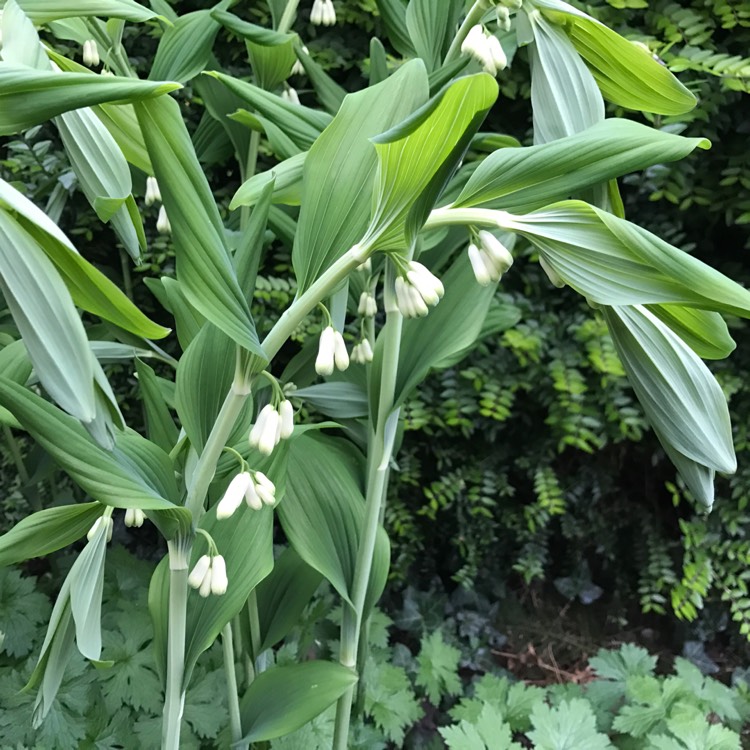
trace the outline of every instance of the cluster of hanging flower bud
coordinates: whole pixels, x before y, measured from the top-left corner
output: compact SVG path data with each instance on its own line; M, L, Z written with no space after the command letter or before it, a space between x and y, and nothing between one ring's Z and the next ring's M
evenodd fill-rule
M138 528L142 527L145 520L145 514L141 509L135 508L130 508L126 510L124 522L127 527L134 527Z
M444 294L444 288L442 282L423 265L415 261L409 261L406 277L398 276L395 282L395 289L397 306L402 315L407 318L427 316L430 307L436 306Z
M87 539L90 541L94 539L102 525L106 525L106 530L107 542L111 541L113 532L113 521L111 516L100 516L92 525L87 534Z
M220 555L203 555L199 559L188 577L188 583L192 588L197 589L201 597L207 597L211 594L222 595L226 592L228 585L225 559Z
M502 276L513 264L513 257L505 246L492 234L483 229L477 236L479 246L473 242L469 245L468 254L476 280L481 286L486 286L493 282L499 281Z
M291 402L285 399L280 404L278 410L273 404L268 404L261 410L249 435L249 442L251 447L255 448L264 455L270 455L281 440L291 436L294 429L294 412Z
M461 52L475 59L482 65L484 70L494 76L507 66L507 58L500 42L494 35L488 33L480 23L471 28L461 46Z
M217 507L216 519L225 519L231 517L242 503L243 499L252 510L260 510L264 505L274 505L276 500L275 494L276 490L274 483L264 474L258 471L254 472L243 471L232 479Z
M296 89L290 86L286 86L282 91L281 98L288 103L296 105L300 105L300 100Z
M358 308L358 313L364 317L374 317L377 313L377 303L375 297L370 292L364 291L360 297Z
M365 338L353 347L351 355L351 360L358 364L365 364L373 361L373 350L371 345L369 339Z
M335 9L331 0L315 0L311 11L310 22L314 25L333 26L336 22L336 14Z
M100 58L97 44L95 40L91 39L85 41L83 45L82 56L84 65L91 68L98 67L100 63Z
M318 374L324 376L328 376L333 373L334 367L340 371L346 370L349 365L349 355L342 334L329 325L322 331L320 336L318 353L315 364L315 369Z

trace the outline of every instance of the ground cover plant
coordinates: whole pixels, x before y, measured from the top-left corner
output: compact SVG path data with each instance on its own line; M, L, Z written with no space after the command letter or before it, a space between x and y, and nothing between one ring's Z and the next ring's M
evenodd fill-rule
M333 3L270 2L273 29L257 26L226 2L180 16L165 2L40 3L35 0L8 0L3 7L0 134L16 135L51 120L84 196L136 262L147 248L134 191L160 206L157 227L172 238L176 270L147 285L166 311L157 324L80 253L55 222L9 182L1 182L2 290L7 309L0 392L4 423L34 440L71 478L78 502L42 509L22 520L0 540L0 558L5 565L48 554L87 537L64 576L33 671L22 677L34 692L33 725L40 729L53 713L65 674L84 668L77 653L119 682L118 658L102 649L103 583L116 508L129 528L154 525L169 549L149 579L147 629L124 646L139 655L146 640L155 662L153 677L164 690L161 746L180 747L183 720L198 712L195 684L226 687L226 726L204 732L240 748L290 735L333 706L332 747L350 747L352 708L357 733L379 680L369 663L367 634L389 570L389 544L382 523L389 480L403 428L402 407L429 372L470 360L476 342L506 331L518 321L518 308L495 292L519 253L538 262L550 295L565 285L587 300L595 323L605 329L654 431L696 502L712 507L714 472L733 473L735 462L726 398L702 359L722 359L735 347L721 314L748 317L750 292L624 217L616 177L687 156L709 142L618 118L605 118L604 97L624 108L669 116L690 111L696 100L652 55L573 6L554 0L525 3L386 1L378 6L391 43L402 59L389 58L380 42L371 43L368 86L346 97L291 31L298 12L325 26L336 20ZM534 146L479 129L499 94L496 80L520 47L530 58ZM338 646L320 654L284 644L323 578L331 585L340 608ZM268 330L258 331L251 311L264 292L256 282L262 256L291 250L293 299ZM147 419L144 435L127 426L102 364L114 360L134 368ZM571 693L567 702L539 708L530 740L540 746L574 715L605 743L592 708ZM199 160L212 149L233 160L243 180L223 217ZM709 735L705 704L688 703L684 726L665 713L654 739L666 748ZM485 741L491 723L514 741L504 713L468 714L442 733L448 743ZM150 68L137 77L128 56L129 23L163 33ZM248 67L228 70L212 54L218 34L244 39ZM205 107L198 123L179 107L180 87L190 81ZM287 81L302 66L319 104L305 107ZM429 700L457 690L455 677L417 679ZM260 153L279 161L267 171L257 170ZM200 655L217 650L211 678ZM116 696L101 715L105 730L116 706ZM731 727L712 741L734 743ZM93 72L72 59L78 48ZM718 718L738 722L737 710Z

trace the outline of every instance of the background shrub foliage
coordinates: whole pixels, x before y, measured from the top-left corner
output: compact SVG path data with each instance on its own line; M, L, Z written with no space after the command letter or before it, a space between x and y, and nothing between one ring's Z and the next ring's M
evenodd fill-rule
M739 469L731 479L718 481L716 506L710 517L698 512L649 428L627 382L606 330L574 293L549 294L549 283L527 247L517 246L515 267L500 286L505 314L493 316L472 357L433 375L406 405L405 430L385 520L393 546L392 578L426 588L435 582L503 595L555 588L563 600L606 601L619 617L640 620L640 613L663 615L666 630L675 617L694 623L680 637L705 642L718 634L750 636L750 509L750 342L745 323L731 322L738 352L712 367L730 399ZM698 96L698 106L687 115L659 120L670 132L710 138L713 148L698 157L657 166L621 182L627 215L644 227L691 252L746 285L750 284L750 162L747 155L750 136L750 3L745 0L593 0L585 9L626 37L646 44ZM0 175L42 206L86 250L86 256L129 291L146 314L158 321L161 309L148 290L148 280L174 271L169 241L155 232L156 208L143 208L149 247L141 265L132 271L109 228L99 222L83 197L53 129L42 126L1 144ZM142 716L134 730L145 747L158 735L158 706L141 706L139 685L156 681L136 599L145 595L147 575L133 561L128 578L108 581L111 616L108 645L131 660L132 671L106 687L98 703L103 732L112 728L112 707L120 705L117 721L125 728L134 710ZM335 0L339 23L333 28L306 26L302 33L311 55L345 91L362 88L370 62L361 58L374 35L388 45L375 0ZM41 450L6 429L0 474L3 532L33 509L69 500L75 490ZM38 645L50 607L45 595L32 594L27 579L7 571L0 580L0 610L19 609L2 649L16 668ZM238 169L205 112L200 86L194 82L179 95L206 171L225 207L241 182ZM419 720L418 699L450 695L459 657L441 652L450 664L442 678L421 676L415 659L382 679L411 696L413 711L390 727L382 725L396 705L378 708L376 694L368 710L384 741L401 742L404 728ZM263 260L253 312L260 332L266 330L296 293L287 253L274 249ZM498 78L505 107L502 127L521 143L530 143L528 67L518 64ZM186 748L216 734L226 717L211 704L212 688L220 679L218 658L208 659L187 715L197 718L185 736ZM70 716L86 717L93 684L108 676L85 673L82 666L69 677L78 689L65 693L68 717L44 730L71 734L54 746L76 747L91 729L77 726ZM508 721L507 707L494 706L487 717L467 698L453 710L454 726L443 735L450 747L482 747L459 743L484 721L499 727ZM107 368L129 425L137 428L141 407L130 371L113 361ZM26 566L44 593L71 562L64 556ZM556 696L553 711L590 715L601 709L596 697L584 700L574 691ZM133 63L151 59L158 41L127 25ZM245 66L245 46L235 39L214 49L227 70ZM260 25L270 25L265 3L241 3L245 17ZM122 531L122 541L141 557L156 557L142 533L137 544ZM308 78L292 78L303 103L316 101ZM1 689L9 701L23 680L7 674ZM170 2L180 14L206 7L200 0ZM28 740L21 729L2 738L9 747ZM668 710L653 735L673 731ZM628 703L636 708L650 702L635 690ZM534 730L528 712L515 718L526 731ZM735 724L741 718L727 697L726 713ZM119 611L134 625L123 631L116 617ZM277 743L279 747L314 747L310 738L297 745ZM610 106L610 115L639 117ZM361 747L377 747L364 734Z

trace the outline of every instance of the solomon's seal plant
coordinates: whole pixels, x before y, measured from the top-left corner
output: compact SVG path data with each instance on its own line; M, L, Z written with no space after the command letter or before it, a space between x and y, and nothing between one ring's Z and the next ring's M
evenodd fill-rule
M101 628L102 583L114 508L125 510L128 525L155 524L169 551L153 571L149 594L154 653L164 689L162 747L175 750L199 657L221 639L230 719L223 746L246 747L291 733L336 702L334 748L347 748L351 713L366 704L366 634L371 613L386 583L390 552L382 521L387 487L401 435L401 406L431 369L449 366L473 347L515 254L538 260L555 286L566 285L585 297L607 326L629 378L658 437L696 500L711 508L715 473L736 470L725 396L702 360L726 357L735 347L721 314L750 317L750 292L625 218L616 178L708 147L708 143L605 115L604 99L626 109L672 116L692 109L695 97L648 53L563 0L377 2L391 43L406 58L397 64L373 43L369 87L347 95L312 60L293 29L298 16L326 26L337 21L332 1L270 0L274 28L262 28L229 11L230 1L181 16L160 0L151 9L132 0L5 0L1 24L0 135L11 135L49 121L59 134L83 194L136 263L147 242L134 190L148 204L161 203L157 229L170 235L176 259L175 275L151 280L150 288L171 314L173 332L147 318L125 293L94 267L52 219L10 183L0 181L0 288L14 326L0 355L0 403L5 424L28 433L79 486L89 501L36 512L0 539L6 564L42 555L88 537L60 590L28 689L36 691L35 723L46 720L74 651L103 668ZM481 159L471 148L498 97L498 77L521 46L530 57L534 136L531 146L497 148ZM328 580L342 604L339 658L275 666L273 648L287 636L315 588L291 583L310 580L310 570ZM243 180L225 217L220 213L180 107L180 87L189 80L201 94L207 125L235 156ZM268 240L289 251L297 287L294 300L262 338L251 315L258 269ZM100 361L103 339L136 370L149 419L146 435L128 428ZM123 43L125 24L142 24L162 37L148 79L136 76ZM229 33L246 42L249 67L242 78L221 70L212 55L215 40ZM286 81L300 61L323 107L301 105ZM299 328L319 309L323 318L317 345L294 351ZM295 425L294 411L310 404L335 421ZM102 65L99 74L63 54L70 39L83 46L86 65ZM275 561L273 541L282 534L295 556ZM164 365L165 378L143 364L146 357ZM102 320L102 326L85 326L80 311ZM260 154L273 155L272 167L260 171Z

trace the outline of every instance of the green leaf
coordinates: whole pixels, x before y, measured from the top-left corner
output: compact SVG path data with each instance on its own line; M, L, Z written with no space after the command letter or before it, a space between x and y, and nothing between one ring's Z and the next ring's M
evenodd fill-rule
M376 4L390 41L395 49L405 57L412 57L416 54L411 42L406 22L406 6L402 0L376 0Z
M301 201L303 172L308 152L301 152L266 171L255 175L243 183L235 194L229 208L233 210L240 206L253 206L259 199L266 186L273 182L272 202L290 205L299 205Z
M212 10L200 10L180 16L175 23L167 28L159 44L149 76L149 80L170 80L182 83L191 79L203 71L209 61L216 36L220 28L219 24L212 16Z
M0 135L9 135L41 123L65 112L107 102L122 101L138 101L157 97L179 88L179 84L142 81L138 79L86 74L41 71L0 61Z
M84 17L117 18L137 22L147 21L158 16L155 12L131 0L17 0L18 4L24 12L28 16L37 24L43 24L56 20L72 17Z
M257 45L270 47L283 45L298 38L296 34L280 32L250 23L233 14L217 8L209 12L216 21L234 34Z
M319 383L294 391L294 397L300 398L326 415L334 419L347 419L367 416L368 405L366 392L362 386L354 382L338 381Z
M233 380L236 360L236 346L230 338L208 323L191 342L178 365L176 379L176 406L181 424L196 451L202 451ZM252 414L252 403L248 401L232 432L234 439L230 438L228 444L235 442L249 429Z
M206 319L191 305L183 291L182 285L176 280L165 276L160 281L168 301L168 307L174 317L177 336L181 347L185 351L204 326Z
M178 430L173 420L158 384L157 378L153 369L139 359L136 359L136 370L138 377L140 394L144 408L149 439L166 452L170 451L176 443L178 438Z
M373 218L363 243L379 248L398 249L410 246L429 214L487 112L497 97L498 87L493 77L483 73L458 79L403 122L373 140L378 156L378 168L375 180Z
M241 721L244 743L270 740L295 731L320 714L356 683L357 677L353 671L336 663L321 661L309 661L299 664L272 668L257 676L242 698L240 705Z
M512 733L510 725L504 722L502 713L496 708L488 704L484 704L474 724L464 720L453 726L440 728L438 730L445 741L449 750L522 750L522 746L512 741Z
M500 149L488 156L476 169L454 203L454 207L480 206L518 212L532 211L555 201L572 197L582 190L606 181L653 165L682 159L696 148L709 148L707 139L676 136L629 120L611 118L600 122L579 133L531 147Z
M702 359L724 359L736 348L736 344L729 334L727 324L719 313L712 312L674 305L647 305L647 309L664 323L675 333Z
M321 574L303 561L293 548L288 547L275 562L273 571L256 587L261 639L260 652L273 647L282 640L298 623L303 612L322 580Z
M0 537L0 568L29 559L46 555L63 548L85 535L98 517L102 514L104 507L97 502L56 507L42 510L32 514L23 519L9 531Z
M198 161L177 104L168 97L135 104L136 110L172 229L177 259L177 278L187 299L197 310L240 345L260 357L264 357L247 302L237 281L226 244L223 225L204 173Z
M621 107L667 115L677 115L685 113L694 108L697 100L675 77L665 66L656 61L648 51L634 44L586 14L560 0L534 0L539 7L561 12L549 14L555 20L563 22L567 34L591 70L605 98Z
M322 66L313 59L298 41L295 45L296 57L300 62L317 95L318 100L327 111L334 114L339 110L347 93L325 70Z
M312 434L305 434L293 441L289 450L285 499L278 505L279 518L290 544L307 564L320 572L348 602L364 520L365 507L360 484L362 472L361 460L352 445L344 441ZM389 565L389 542L381 526L378 531L368 597L369 604L374 604L384 588Z
M252 304L256 283L258 270L263 253L274 184L269 184L263 190L243 232L239 235L233 258L240 287L248 300L248 304Z
M529 48L532 75L531 96L533 115L534 143L546 143L581 132L604 119L604 102L593 77L580 58L572 44L563 31L552 24L539 14L531 12L529 16L534 42Z
M40 382L61 407L84 422L91 422L96 414L93 378L93 363L83 325L67 290L55 268L38 244L10 214L0 210L0 289L22 336Z
M553 708L540 701L534 707L531 717L534 728L527 736L538 750L597 750L608 750L614 747L606 736L596 731L596 719L591 706L585 699L572 699L568 701L563 700L559 705Z
M686 459L712 470L733 473L736 469L731 426L726 400L720 387L708 369L692 350L663 323L642 307L614 307L605 309L604 313L618 353L630 381L654 430L671 457L675 451ZM713 501L713 487L707 495L704 482L696 486L691 477L682 475L698 501L709 507Z
M373 176L377 165L377 155L370 138L399 122L427 97L427 83L423 65L416 61L407 64L384 82L346 97L338 114L310 150L304 164L303 198L292 257L300 292L304 291L333 263L361 239L367 228L367 221L372 203Z
M396 747L402 747L407 730L419 721L424 712L415 694L410 680L404 668L395 666L385 661L375 661L371 656L367 661L365 672L367 680L367 689L364 696L365 712Z
M140 508L146 510L176 510L186 514L186 509L177 507L163 496L156 487L155 473L143 474L144 444L157 448L132 433L120 435L120 441L125 447L109 452L94 444L78 422L30 391L0 376L0 402L9 409L30 434L91 497L107 505L119 508ZM171 478L170 496L176 496L173 474ZM168 479L163 475L158 483L166 484Z
M706 264L674 247L640 227L580 201L564 201L524 216L500 220L504 228L518 231L535 245L549 265L574 289L598 304L621 305L671 303L728 313L745 317L750 317L750 292Z
M219 72L206 73L224 84L230 91L247 103L262 116L288 136L300 150L307 150L332 120L329 114L284 101L281 97L265 91L261 88Z
M454 34L458 21L458 16L463 4L462 0L447 0L437 3L432 0L411 0L406 10L405 17L405 23L417 57L421 58L424 62L428 72L431 73L440 67L444 53Z
M461 656L460 650L444 642L440 629L430 635L422 638L420 652L417 658L418 669L415 681L417 685L423 687L427 697L433 705L438 706L444 695L458 695L461 691L461 681L458 675L459 664Z

